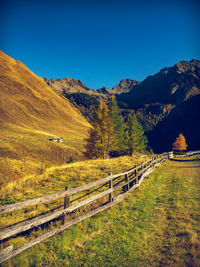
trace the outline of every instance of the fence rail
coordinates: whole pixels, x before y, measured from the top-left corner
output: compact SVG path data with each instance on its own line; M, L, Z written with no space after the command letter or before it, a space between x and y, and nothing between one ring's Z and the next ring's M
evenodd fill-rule
M69 188L65 191L37 198L8 205L4 205L0 207L0 214L10 213L22 209L26 209L30 207L54 201L64 197L63 209L45 214L17 223L0 230L0 242L3 243L9 239L38 227L57 219L61 219L61 226L60 226L25 244L18 248L14 249L10 246L0 251L0 263L1 263L29 248L54 235L83 220L109 208L125 198L128 193L139 187L143 180L157 165L173 156L173 152L169 152L154 156L149 160L125 172L114 175L111 172L108 177L74 188ZM99 204L95 208L91 206L88 212L75 218L70 218L70 214L75 213L85 206L93 205L94 203ZM96 188L83 196L79 196L70 202L70 196L74 195L81 192L90 190L95 187ZM103 191L91 196L94 193L105 186L109 187ZM103 202L97 203L101 199L105 198L105 196L108 196L108 200ZM88 199L81 200L84 196L90 196ZM81 201L70 206L73 202L80 200ZM121 188L122 192L118 192Z
M200 151L188 151L190 152L186 152L185 155L190 156L191 156L195 155L200 154Z
M191 156L195 155L200 154L200 150L194 151L179 151L175 150L173 153L175 154L173 155L182 155Z

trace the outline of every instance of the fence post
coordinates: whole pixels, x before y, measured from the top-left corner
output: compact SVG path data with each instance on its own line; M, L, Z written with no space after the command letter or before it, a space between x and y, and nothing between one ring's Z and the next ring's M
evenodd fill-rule
M128 182L127 187L127 192L129 190L130 186L129 182L129 178L128 174L125 174L125 181Z
M123 191L124 193L129 190L130 184L129 186L129 182L127 185L123 186ZM125 174L125 182L128 182L129 180L128 174Z
M112 178L109 182L109 189L113 189L113 180ZM113 192L109 193L109 202L112 202L113 200ZM112 176L112 172L111 173L110 171L109 176Z
M138 184L138 173L137 175L138 170L136 168L135 173L136 179L136 184ZM134 166L136 167L136 165Z
M151 163L152 167L154 167L154 157L153 155Z
M154 156L152 156L150 166L152 166L153 168L154 164L153 166Z
M64 197L64 209L68 208L69 206L70 199L69 196L65 196L67 197ZM64 225L67 221L67 218L68 216L66 212L63 217L62 225L63 223ZM71 187L69 186L67 186L66 185L65 190L67 190Z

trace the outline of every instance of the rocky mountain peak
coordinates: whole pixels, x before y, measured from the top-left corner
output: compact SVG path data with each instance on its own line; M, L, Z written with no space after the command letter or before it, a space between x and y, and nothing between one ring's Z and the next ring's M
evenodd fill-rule
M106 94L110 94L110 90L106 87L101 87L103 88L97 89L98 94L99 93Z
M190 62L185 61L181 61L176 64L175 67L179 73L189 72L193 72L198 71L200 70L200 61L198 60L192 59L194 60L188 61Z
M141 83L141 82L135 80L129 79L122 79L117 85L112 88L112 93L113 93L117 94L130 92L133 88Z

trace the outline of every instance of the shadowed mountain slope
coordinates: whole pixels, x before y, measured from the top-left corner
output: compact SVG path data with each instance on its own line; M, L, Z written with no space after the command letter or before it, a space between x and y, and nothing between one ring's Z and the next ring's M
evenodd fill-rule
M172 144L175 140L179 133L183 133L186 138L187 145L189 150L199 150L200 148L200 116L200 95L199 95L177 105L166 118L162 121L151 131L147 133L150 145L154 148L155 152L166 151L170 151L172 148Z
M153 76L147 77L141 84L137 85L129 93L117 95L118 101L124 102L130 108L136 109L139 117L147 132L150 144L156 152L171 150L171 146L178 134L182 132L186 137L189 149L199 149L200 147L199 135L200 129L199 125L200 117L199 118L200 110L200 61L196 60L192 60L189 62L181 61L172 67L165 68Z
M126 102L130 107L135 109L143 107L145 103L146 104L157 103L177 105L177 104L187 100L192 97L196 95L200 94L200 61L196 60L192 60L189 62L181 61L172 67L168 67L163 69L159 72L153 76L148 77L141 83L133 87L135 88L128 93L120 94L117 100Z

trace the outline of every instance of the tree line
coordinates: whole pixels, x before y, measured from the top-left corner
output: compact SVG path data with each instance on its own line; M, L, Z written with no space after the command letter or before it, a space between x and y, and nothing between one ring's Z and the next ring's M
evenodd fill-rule
M134 152L139 152L145 150L147 146L147 139L144 133L143 128L137 119L135 113L129 114L127 120L125 121L114 97L113 97L108 105L103 102L100 103L98 109L94 113L93 118L91 123L93 127L90 129L88 138L86 140L85 151L84 153L87 158L100 158L105 159L111 156L115 156L128 154L128 155L132 156Z

